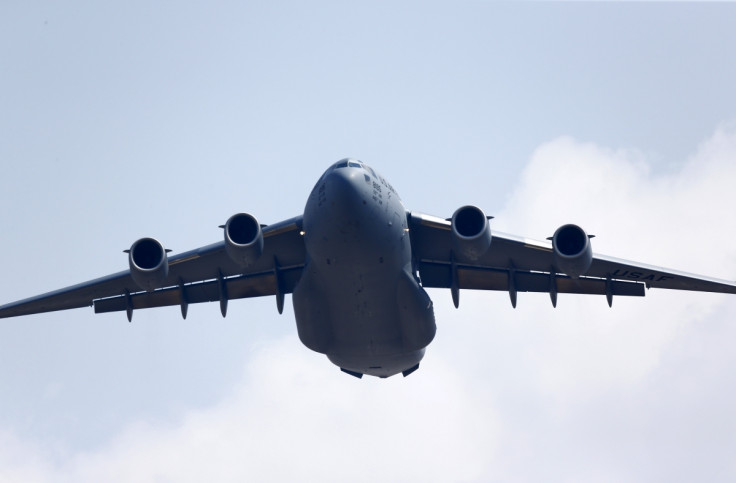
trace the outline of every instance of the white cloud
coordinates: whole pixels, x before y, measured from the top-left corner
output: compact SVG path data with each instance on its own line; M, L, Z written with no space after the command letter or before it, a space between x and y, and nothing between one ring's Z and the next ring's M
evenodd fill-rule
M492 413L485 410L483 401L451 369L435 364L429 377L381 381L372 379L354 380L337 372L323 357L316 357L303 349L295 337L288 337L263 350L249 363L243 382L228 398L212 408L188 413L178 425L170 427L142 423L130 428L104 448L77 455L58 469L53 479L76 481L242 481L358 481L422 479L430 481L445 481L449 478L473 479L482 474L484 457L492 451L495 431ZM479 422L474 416L485 411L485 418Z
M133 425L102 447L72 455L56 466L52 450L34 446L8 434L0 435L0 479L31 481L195 481L205 480L296 481L571 481L732 480L736 475L732 455L736 450L735 392L736 356L732 353L736 299L721 295L650 292L645 299L615 299L611 310L603 297L561 296L555 311L544 294L519 294L519 309L511 310L506 294L462 293L460 311L450 310L449 295L433 291L440 330L419 372L407 378L357 380L341 374L325 359L302 348L295 336L275 341L249 360L241 383L220 404L188 412L174 424L164 425L151 420ZM576 222L596 234L595 251L732 278L736 273L736 223L730 214L736 175L736 129L723 125L676 171L658 174L650 166L645 155L635 150L614 150L564 137L543 145L534 154L505 210L497 214L494 227L542 239L563 223Z

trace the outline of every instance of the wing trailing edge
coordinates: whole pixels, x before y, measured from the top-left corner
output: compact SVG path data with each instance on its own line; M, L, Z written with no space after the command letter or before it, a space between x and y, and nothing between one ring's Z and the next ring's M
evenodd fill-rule
M302 265L288 267L279 267L271 271L261 273L219 278L195 283L178 285L156 290L152 292L140 292L94 300L93 304L95 313L106 313L120 311L127 311L129 315L135 310L158 307L173 306L180 306L185 319L188 305L207 302L220 302L222 315L226 315L227 300L276 295L277 299L277 309L283 311L283 295L292 292L301 276Z
M549 293L554 307L557 302L557 294L562 293L606 295L610 305L613 296L645 296L645 284L641 282L624 281L589 277L574 278L561 274L550 272L537 272L513 269L458 265L453 267L453 263L431 262L425 261L419 263L422 286L430 288L444 288L504 291L509 293L512 305L516 305L516 293L521 292Z

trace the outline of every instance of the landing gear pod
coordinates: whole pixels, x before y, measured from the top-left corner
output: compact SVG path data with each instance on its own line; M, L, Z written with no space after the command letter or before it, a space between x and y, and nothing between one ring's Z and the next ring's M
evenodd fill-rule
M582 228L573 224L567 224L558 228L552 238L552 242L556 267L567 275L576 278L586 273L592 264L592 250L589 236L585 232Z
M152 238L141 238L133 243L131 247L128 251L131 276L138 286L144 290L148 291L152 291L163 286L168 275L168 263L167 252L160 242Z
M226 249L227 253L233 261L242 266L246 266L251 265L256 262L263 252L263 236L261 228L257 220L251 214L239 213L230 217L224 227L224 234Z
M468 260L477 260L487 251L491 243L492 238L488 219L482 210L474 206L464 206L455 211L451 219L452 233L453 238L452 242L454 251L462 257Z

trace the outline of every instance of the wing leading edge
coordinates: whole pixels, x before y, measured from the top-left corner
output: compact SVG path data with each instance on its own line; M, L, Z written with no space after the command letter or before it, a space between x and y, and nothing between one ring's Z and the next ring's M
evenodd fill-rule
M576 278L568 276L556 267L551 243L495 232L490 249L476 260L470 261L457 258L453 249L451 221L411 211L408 216L414 259L423 287L450 288L456 307L459 302L459 289L507 291L515 307L517 292L548 292L555 306L558 293L595 294L606 295L610 306L613 296L644 296L646 287L736 294L736 283L638 263L602 255L594 255L590 267L584 275ZM283 310L284 294L292 292L301 275L306 256L301 230L303 217L299 216L263 228L264 248L259 260L245 268L232 260L226 251L224 241L169 257L169 274L158 290L143 292L132 278L128 270L9 304L0 307L0 318L93 306L96 313L126 311L130 320L135 309L178 305L186 318L188 304L219 301L222 314L226 314L228 300L271 295L275 295L279 312Z
M96 313L126 311L130 320L134 309L176 305L181 307L182 315L186 317L188 304L220 300L221 313L225 316L228 300L270 295L276 295L279 312L283 309L283 294L291 293L300 277L305 261L305 250L301 233L302 217L298 216L263 228L264 252L254 264L244 267L234 262L226 252L224 241L186 252L170 257L168 275L159 289L150 292L142 291L132 278L128 270L9 304L0 307L0 318L10 317L90 306L94 306Z
M515 307L517 292L548 292L555 306L558 293L598 294L606 296L610 306L613 296L644 296L646 287L736 294L736 283L638 263L602 255L594 255L590 267L583 276L575 278L566 275L556 267L552 243L527 239L513 235L494 232L490 248L476 260L458 260L453 250L452 225L450 221L419 213L412 212L408 214L413 251L422 284L426 287L450 288L457 307L459 289L471 289L508 291Z

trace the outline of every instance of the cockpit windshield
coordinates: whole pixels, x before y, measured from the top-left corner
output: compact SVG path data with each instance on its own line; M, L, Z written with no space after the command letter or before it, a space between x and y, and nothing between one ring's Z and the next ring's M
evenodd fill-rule
M363 164L360 161L352 159L348 159L346 158L334 164L332 168L334 169L350 167L355 168L363 168Z
M385 193L387 189L390 193L389 196L394 196L400 199L392 186L369 166L356 159L348 158L344 158L331 165L323 174L317 183L318 186L331 173L338 169L347 168L358 168L361 170L359 173L342 173L351 177L355 174L359 177L355 179L359 179L361 173L367 184L373 188L378 197L381 192Z

